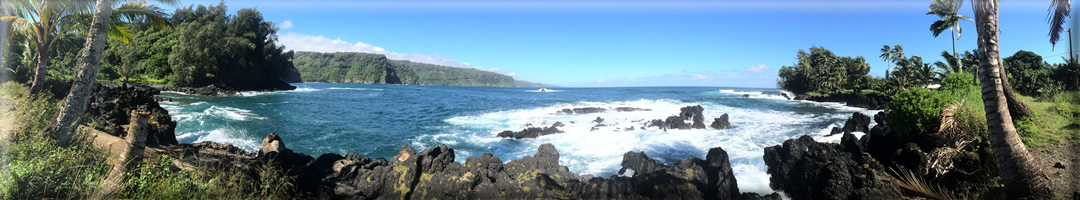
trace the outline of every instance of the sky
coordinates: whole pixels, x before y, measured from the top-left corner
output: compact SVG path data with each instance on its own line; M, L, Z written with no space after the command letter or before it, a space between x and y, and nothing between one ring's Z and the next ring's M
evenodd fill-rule
M818 46L825 47L838 56L865 57L871 67L870 75L883 76L890 65L879 57L882 45L902 45L907 56L919 56L928 62L939 61L942 50L951 50L950 35L946 32L935 38L928 28L939 17L925 14L931 0L732 0L698 1L583 0L579 1L549 0L473 0L469 1L361 0L304 1L288 0L233 0L225 2L231 14L242 8L255 8L279 28L278 39L288 50L328 52L362 52L384 54L389 58L458 67L468 67L509 75L519 80L570 87L699 86L775 88L778 68L793 65L798 50ZM1000 43L1003 57L1021 50L1033 51L1051 63L1059 63L1069 50L1067 37L1055 48L1049 43L1047 15L1050 0L1000 0ZM973 22L964 21L955 47L958 52L976 49L976 29ZM180 6L217 4L218 1L182 0ZM974 18L969 0L959 14Z

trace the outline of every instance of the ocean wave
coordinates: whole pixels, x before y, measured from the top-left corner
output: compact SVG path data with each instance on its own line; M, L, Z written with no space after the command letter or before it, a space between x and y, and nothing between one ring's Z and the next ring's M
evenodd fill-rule
M441 143L455 143L461 145L485 147L505 160L514 159L533 154L540 144L551 143L558 148L562 157L559 163L569 167L571 171L602 176L613 175L620 168L622 156L627 151L644 151L652 158L668 164L689 157L704 157L708 149L715 147L723 147L738 168L736 175L743 192L771 193L768 184L768 178L762 158L764 147L780 144L785 140L806 133L806 128L818 126L823 120L843 119L838 121L825 121L833 126L846 120L851 112L841 112L826 114L809 114L748 107L733 107L712 102L685 102L671 99L643 100L634 101L598 102L583 101L536 108L509 110L449 118L444 121L460 129L476 131L458 131L431 138ZM662 130L654 128L640 129L650 120L661 119L678 114L680 107L700 105L705 109L703 113L708 124L721 115L727 113L733 128L725 130L706 129L688 130ZM562 122L566 126L558 128L565 133L524 140L497 139L496 134L504 130L519 131L528 127L547 127L556 122ZM585 114L556 114L560 109L594 107L606 108L610 112ZM650 109L650 111L620 112L613 111L618 107L630 107ZM843 106L834 108L843 111L868 112L868 110ZM603 118L604 127L593 128L597 123L592 122L598 117ZM798 101L788 101L792 104L803 103Z
M259 144L253 139L244 138L245 132L241 130L237 130L229 128L221 128L213 130L184 133L177 133L177 139L183 143L194 143L207 141L233 145L245 150L254 151L259 148Z

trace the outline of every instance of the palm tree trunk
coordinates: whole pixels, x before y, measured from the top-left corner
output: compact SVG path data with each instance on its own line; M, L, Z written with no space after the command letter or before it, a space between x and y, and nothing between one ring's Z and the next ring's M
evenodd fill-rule
M96 4L91 25L84 48L81 53L77 64L79 71L77 75L76 80L67 97L61 105L59 113L57 117L43 133L56 139L62 145L69 145L74 135L74 131L86 109L87 103L95 85L95 78L97 74L105 44L108 25L111 21L110 14L111 16L113 0L99 0Z
M1000 75L1005 95L1010 113L1015 119L1022 119L1029 118L1034 116L1034 114L1029 107L1016 96L1008 81L1008 78L1005 73L1005 70L1001 70Z
M996 0L978 0L974 3L976 24L978 35L977 41L980 48L979 55L982 80L981 85L983 99L992 151L1007 193L1011 199L1027 198L1040 199L1048 199L1052 197L1048 182L1048 178L1035 163L1032 156L1020 139L1014 126L1008 109L1003 82L1002 69L999 62L1000 54L998 43L998 7Z
M956 52L955 47L955 43L956 39L955 37L956 33L956 29L954 28L949 28L951 29L952 43L952 47L953 57L955 58L959 58L959 57ZM958 22L957 25L958 27Z
M44 89L47 72L46 67L48 66L50 59L50 53L44 45L43 41L37 41L36 44L38 55L38 63L30 90L31 93L37 93Z

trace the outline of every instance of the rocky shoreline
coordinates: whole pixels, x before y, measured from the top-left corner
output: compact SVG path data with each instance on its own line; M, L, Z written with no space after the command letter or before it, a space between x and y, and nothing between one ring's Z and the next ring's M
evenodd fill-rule
M559 151L551 144L542 144L534 155L507 162L491 154L465 158L465 163L455 162L454 150L444 144L419 151L411 146L401 146L397 155L389 159L367 157L354 152L345 155L329 154L313 157L287 149L284 139L273 133L267 135L258 152L248 152L231 145L206 142L191 144L176 144L174 130L175 124L154 100L158 90L152 87L102 84L95 92L88 117L97 123L118 129L103 131L119 136L125 116L117 114L141 106L154 111L155 125L151 130L146 156L151 159L160 154L172 154L175 167L191 170L230 167L246 172L251 177L257 177L257 168L268 166L284 170L293 178L296 191L316 199L369 199L373 198L426 199L446 198L493 199L519 198L566 199L780 199L780 194L740 193L725 150L720 147L709 149L705 159L690 158L665 165L652 160L642 152L625 152L618 175L598 177L570 172L566 166L559 165ZM843 134L840 143L817 142L807 135L765 149L763 158L767 166L772 189L785 192L790 199L892 199L924 195L910 192L903 183L929 180L947 190L959 193L990 190L990 195L1001 187L986 186L997 173L986 141L966 139L966 145L953 145L964 138L933 134L917 138L902 138L890 132L882 111L872 117L877 125L869 127L871 117L856 112L836 134ZM681 109L678 115L670 117L675 126L664 120L656 127L676 129L705 128L700 107L690 106ZM713 128L721 129L732 125L717 118ZM587 113L595 109L570 109L571 113ZM908 180L898 174L910 173L915 179ZM865 132L865 136L858 138L850 132ZM539 128L557 129L557 123L549 127Z

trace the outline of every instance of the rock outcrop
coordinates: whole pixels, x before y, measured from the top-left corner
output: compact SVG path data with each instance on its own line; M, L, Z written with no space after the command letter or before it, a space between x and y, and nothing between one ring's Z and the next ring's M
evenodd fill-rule
M883 166L872 159L870 155L862 153L862 148L853 135L845 133L840 144L826 143L818 143L809 136L803 136L797 139L791 139L784 142L782 146L766 147L764 154L764 159L769 168L771 188L783 190L794 199L899 199L891 183L882 180L882 176L888 176L878 173L886 170Z
M710 126L715 129L728 129L732 127L732 126L729 121L729 115L726 113L717 118L714 118L714 121L712 122Z
M639 152L628 152L624 157L621 175L601 178L573 173L565 166L559 165L560 154L552 144L542 144L535 154L504 163L501 159L490 154L467 158L464 164L455 161L454 150L444 145L437 146L418 152L413 147L401 146L399 154L390 159L372 159L356 153L350 153L345 156L334 154L324 154L317 159L286 149L276 133L265 138L262 149L280 149L262 153L251 161L252 165L270 164L289 171L296 179L294 184L300 192L309 194L318 199L512 199L529 198L552 199L781 199L776 193L765 196L749 193L740 194L725 151L718 147L709 150L705 160L694 158L678 161L671 165L660 164ZM242 160L246 157L235 157Z
M564 132L556 128L563 124L561 123L557 123L550 127L530 127L518 132L514 132L509 130L504 131L497 134L497 137L506 138L522 139L525 138L535 138L541 136L555 134Z
M799 100L806 100L818 102L836 102L845 103L849 106L877 110L884 110L888 105L889 97L884 95L876 94L862 95L864 94L836 94L828 96L817 96L799 95L794 99Z
M869 127L870 121L870 117L858 112L854 112L851 117L845 123L845 124L841 130L848 133L854 132L858 132L869 133L870 129Z
M167 111L159 105L154 96L160 94L158 90L149 87L115 83L99 83L94 86L94 91L89 99L88 106L83 118L88 120L88 124L94 124L94 128L115 136L123 138L127 132L123 125L129 124L131 110L143 107L150 111L150 121L145 145L152 146L178 145L175 135L176 122L172 120Z
M647 122L644 126L647 127L658 127L664 130L673 129L685 130L694 129L703 129L706 127L704 123L705 119L703 113L704 109L699 105L694 106L689 106L681 108L679 114L675 116L671 116L662 121L658 119ZM691 120L691 123L687 123L686 120Z
M607 112L607 109L598 107L585 107L581 108L575 108L563 109L557 112L559 114L585 114L600 113Z

